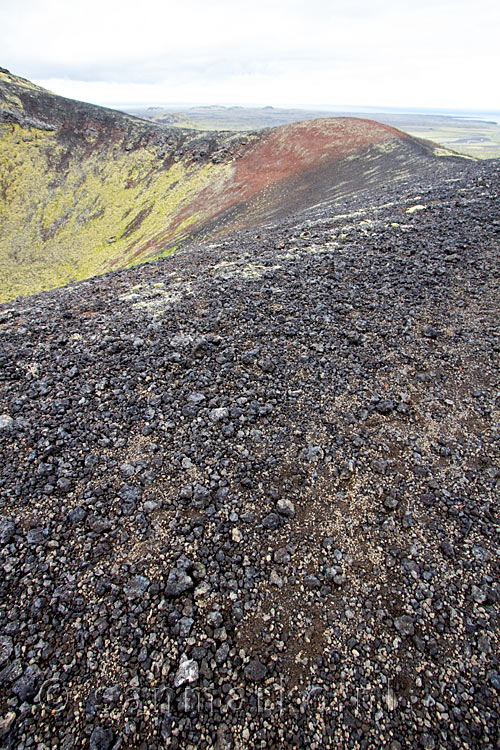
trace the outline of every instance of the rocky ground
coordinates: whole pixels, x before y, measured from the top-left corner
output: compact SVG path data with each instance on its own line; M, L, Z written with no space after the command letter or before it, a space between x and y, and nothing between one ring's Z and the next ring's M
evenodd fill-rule
M499 549L497 509L500 469L499 164L451 165L448 177L436 184L424 178L311 210L275 225L182 251L174 257L0 306L0 447L2 456L0 542L0 742L8 748L392 748L498 748L500 675L498 663Z

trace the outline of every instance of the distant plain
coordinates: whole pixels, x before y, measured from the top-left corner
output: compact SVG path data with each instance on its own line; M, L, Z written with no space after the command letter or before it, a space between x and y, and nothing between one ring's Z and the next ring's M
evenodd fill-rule
M233 106L196 106L183 108L170 106L161 106L130 105L121 108L128 113L170 126L193 129L202 131L215 130L249 131L323 117L337 117L342 116L367 118L395 127L415 137L433 141L446 148L481 159L500 158L500 124L492 118L500 119L500 113L492 113L491 121L478 118L425 113L421 114L394 112L367 112L284 109L269 107L254 108Z

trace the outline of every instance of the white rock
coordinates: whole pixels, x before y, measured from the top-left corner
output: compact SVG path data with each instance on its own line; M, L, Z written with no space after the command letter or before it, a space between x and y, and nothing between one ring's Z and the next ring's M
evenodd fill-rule
M278 513L288 518L293 518L295 515L295 509L294 505L291 501L286 499L280 498L277 502L276 509Z
M229 410L224 407L220 408L216 408L211 410L209 415L212 422L216 423L224 419L228 418L229 414Z
M12 417L11 417L7 414L1 414L0 417L0 429L4 429L9 428L11 427L14 421Z
M205 596L211 592L211 585L204 581L197 586L194 592L195 599L196 598L201 598Z
M241 542L243 537L239 529L235 527L235 528L232 529L232 540L237 543Z
M388 710L391 711L395 710L398 704L398 701L396 696L392 688L390 686L387 691L386 698L386 702Z
M185 684L190 684L196 682L199 676L199 671L198 664L193 660L189 660L187 659L181 663L174 679L174 687L179 687Z

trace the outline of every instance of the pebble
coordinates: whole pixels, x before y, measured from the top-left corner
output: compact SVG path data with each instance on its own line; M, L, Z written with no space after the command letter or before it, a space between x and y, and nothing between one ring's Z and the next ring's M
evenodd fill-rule
M245 676L250 680L256 682L262 682L267 674L267 668L259 659L255 658L246 665L245 670Z
M276 510L277 510L279 514L284 516L287 518L295 518L295 508L294 503L287 499L281 498L277 502L276 506Z
M16 720L16 714L12 711L8 711L4 717L0 719L0 739L2 739L8 735Z
M186 637L190 634L192 627L194 623L194 618L184 616L180 619L179 624L179 635L182 637Z
M178 688L186 684L191 684L198 681L199 674L199 668L197 662L192 659L187 659L181 663L174 678L174 687Z
M400 617L394 619L394 625L395 627L401 635L406 636L414 634L414 626L413 619L408 615L404 615Z
M306 461L314 462L318 462L324 458L324 452L320 445L316 445L308 444L303 450L301 454L302 459Z
M274 552L274 560L277 564L284 565L289 564L291 557L288 551L284 548L280 548Z
M239 543L242 541L243 537L242 533L237 527L233 528L231 533L232 539L235 543Z
M220 408L215 408L210 411L210 418L212 422L216 423L226 419L229 417L229 410L224 407Z
M173 568L169 573L165 589L166 596L171 597L175 597L194 587L194 581L186 572L177 568Z
M3 666L10 658L13 652L14 648L14 644L12 638L9 636L4 635L0 635L0 666Z
M141 598L145 593L150 585L150 580L143 576L134 576L124 587L124 592L127 597L132 598Z
M89 746L91 750L111 750L114 739L113 731L110 729L104 729L99 727L95 727L91 734Z
M269 580L271 584L278 587L278 588L282 588L284 584L283 579L278 575L276 571L272 570L270 574L270 576Z
M280 524L279 517L276 513L270 513L264 517L262 521L262 525L267 529L274 530L278 528Z
M486 601L487 597L485 593L481 588L476 585L471 585L471 593L474 600L476 602L479 604L483 604Z
M0 417L0 430L4 430L9 429L13 426L14 422L14 420L10 415L6 414L1 414Z
M33 700L36 694L38 685L42 677L42 673L37 665L29 665L21 676L13 683L12 690L22 702Z
M0 544L7 544L11 541L14 536L16 529L15 523L5 518L0 518Z

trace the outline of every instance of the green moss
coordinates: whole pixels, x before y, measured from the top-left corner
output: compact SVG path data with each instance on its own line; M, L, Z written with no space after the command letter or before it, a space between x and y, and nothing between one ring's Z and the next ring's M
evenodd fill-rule
M61 143L56 132L39 131L9 124L0 126L0 199L0 291L0 301L80 280L114 269L134 265L150 258L170 254L181 240L213 213L213 206L200 200L201 193L215 182L226 183L232 168L227 164L205 164L187 165L180 160L165 170L155 147L125 151L120 143L106 141L104 146L91 151L84 140L67 155L68 147Z

